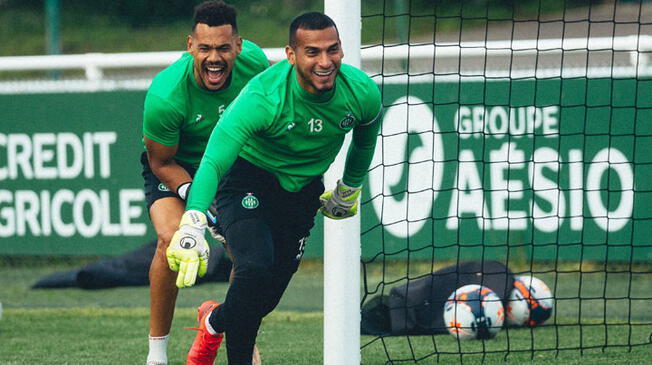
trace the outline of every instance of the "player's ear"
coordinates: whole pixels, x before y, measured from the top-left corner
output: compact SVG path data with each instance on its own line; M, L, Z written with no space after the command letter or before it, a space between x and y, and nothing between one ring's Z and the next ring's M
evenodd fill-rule
M288 60L288 61L291 65L295 65L296 55L294 50L290 45L286 45L285 50L286 56Z
M236 52L238 55L240 54L242 50L242 46L243 42L242 37L238 36L234 36L236 37Z
M188 35L187 38L186 42L187 44L187 51L190 52L191 52L192 44L192 35Z

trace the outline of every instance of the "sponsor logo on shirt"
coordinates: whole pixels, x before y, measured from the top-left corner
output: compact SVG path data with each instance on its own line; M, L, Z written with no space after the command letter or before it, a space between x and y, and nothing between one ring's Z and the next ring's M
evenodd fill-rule
M161 182L158 186L158 190L160 191L164 191L165 192L170 191L170 189L162 183Z
M255 209L259 206L259 202L257 198L252 194L254 193L247 193L247 195L243 198L241 203L244 208L247 209Z
M355 118L351 112L347 112L345 116L339 123L340 128L344 129L348 129L352 127L355 121Z
M195 123L199 123L201 121L205 119L203 115L201 114L197 114L196 118L195 119Z

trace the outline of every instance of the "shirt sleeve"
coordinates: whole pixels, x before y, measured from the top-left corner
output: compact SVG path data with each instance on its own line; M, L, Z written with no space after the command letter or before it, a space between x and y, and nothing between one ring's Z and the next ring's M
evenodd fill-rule
M243 145L231 138L217 127L213 131L208 143L206 151L201 161L199 168L195 174L186 206L186 210L192 210L206 211L214 199L220 179L236 159ZM207 153L218 148L219 153Z
M354 187L358 187L362 185L363 180L367 173L374 153L382 118L382 105L380 92L376 84L370 78L369 92L363 102L363 120L354 128L352 141L347 155L344 172L343 179L344 184Z
M214 199L220 181L228 169L232 166L241 150L251 136L265 130L271 122L273 110L265 100L263 95L251 90L247 86L243 91L227 108L210 136L207 146L199 167L195 175L186 206L187 211L191 209L202 211L206 211Z
M178 144L179 139L180 127L183 121L183 115L174 109L168 102L156 95L152 94L148 94L145 99L143 119L143 135L152 140L165 146L173 146Z
M368 92L362 104L363 110L363 118L358 125L365 126L378 122L382 116L382 97L378 86L372 79L368 78L367 80L368 84L366 89Z

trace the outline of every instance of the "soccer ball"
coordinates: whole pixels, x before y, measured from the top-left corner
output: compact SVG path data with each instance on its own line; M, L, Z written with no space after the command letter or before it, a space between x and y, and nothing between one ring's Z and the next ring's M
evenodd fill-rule
M444 319L448 332L455 337L461 340L484 339L493 338L500 330L503 324L504 318L504 313L503 306L499 297L490 289L480 285L473 284L461 287L454 291L449 297L444 308Z
M532 276L519 276L515 278L514 288L511 292L510 297L507 303L507 324L511 326L522 326L535 327L545 322L551 316L554 305L554 298L549 288L543 281Z

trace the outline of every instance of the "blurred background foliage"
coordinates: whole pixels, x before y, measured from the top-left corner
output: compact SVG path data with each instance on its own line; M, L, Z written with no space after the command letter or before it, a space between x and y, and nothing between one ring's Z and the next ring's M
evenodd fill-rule
M185 48L185 37L189 32L194 6L202 0L59 0L60 12L60 40L62 53L69 54L92 52L131 52L181 50ZM512 19L519 16L535 17L545 13L597 3L596 1L576 0L362 0L362 13L371 19L363 24L363 43L374 43L383 39L386 43L391 30L398 21L410 21L413 28L410 32L410 38L429 40L434 32L436 19L442 23L436 27L439 32L446 19L470 19L474 18L495 19ZM238 26L242 35L264 47L283 47L286 43L288 25L295 16L306 11L323 11L323 0L226 0L238 9ZM45 0L0 0L0 56L46 54L46 32ZM375 17L380 25L371 27Z

